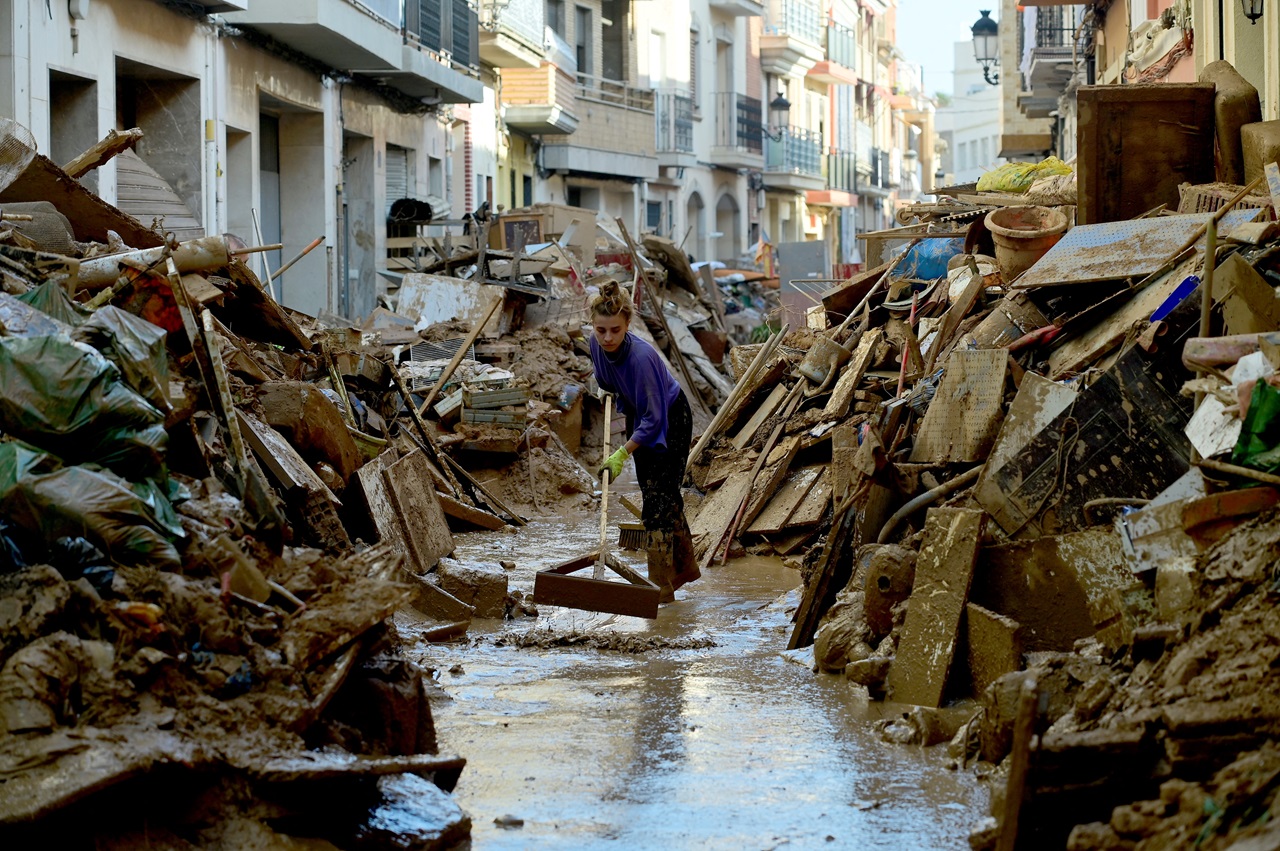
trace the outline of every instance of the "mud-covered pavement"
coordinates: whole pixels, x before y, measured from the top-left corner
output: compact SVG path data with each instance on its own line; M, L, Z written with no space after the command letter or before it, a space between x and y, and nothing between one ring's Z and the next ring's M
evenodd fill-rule
M432 704L441 743L469 758L455 797L474 819L474 847L486 849L572 847L696 848L856 847L892 849L962 847L972 822L985 810L987 794L970 773L946 771L944 748L923 750L884 743L869 723L893 709L858 701L844 678L812 675L807 658L783 656L800 574L774 559L745 558L717 568L681 591L655 622L542 606L539 618L474 623L468 638L452 644L420 646L414 654L437 670L445 698ZM478 533L459 537L457 556L465 562L515 561L512 590L531 591L535 571L595 547L599 517L586 515L538 520L516 533ZM622 652L585 645L590 636L609 646L623 645L642 652ZM518 648L513 632L546 640ZM413 618L400 616L402 635L412 637ZM495 824L508 815L524 821L521 828ZM640 553L622 553L630 563L643 564Z

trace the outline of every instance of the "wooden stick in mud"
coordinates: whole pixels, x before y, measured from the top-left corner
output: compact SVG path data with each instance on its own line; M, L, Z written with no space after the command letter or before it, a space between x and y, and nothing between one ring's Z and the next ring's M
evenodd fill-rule
M690 453L686 468L686 473L691 468L710 440L719 433L730 411L734 409L742 396L751 386L760 369L772 356L790 329L790 324L783 326L781 330L771 336L763 345L728 397L721 405L711 423L704 431Z
M606 469L601 475L602 489L602 495L600 521L600 542L596 560L593 570L593 579L601 581L604 577L608 544L608 513L609 489L611 474ZM610 433L612 425L612 394L605 394L602 445L603 458L607 459L609 454Z
M426 416L429 409L441 390L452 376L466 355L466 351L472 346L479 335L494 314L504 302L504 296L498 296L493 301L483 317L471 330L427 396L421 407L417 409L419 416Z

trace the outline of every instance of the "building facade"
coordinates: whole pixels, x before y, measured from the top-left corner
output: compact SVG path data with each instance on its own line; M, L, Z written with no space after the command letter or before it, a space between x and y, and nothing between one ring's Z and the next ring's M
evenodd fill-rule
M256 260L264 277L320 235L325 243L275 281L282 303L309 314L367 315L398 278L387 265L389 206L402 197L428 202L435 219L455 222L487 202L493 210L546 202L584 206L622 219L633 233L656 232L681 244L696 258L741 262L761 243L823 242L832 265L858 263L856 232L891 226L896 208L932 188L933 108L893 46L895 0L318 0L12 0L0 5L0 114L30 129L41 152L64 164L114 129L141 127L146 135L134 153L117 158L81 179L90 189L149 224L165 200L163 227L179 238L229 232L249 242L285 246ZM769 114L780 93L789 108Z

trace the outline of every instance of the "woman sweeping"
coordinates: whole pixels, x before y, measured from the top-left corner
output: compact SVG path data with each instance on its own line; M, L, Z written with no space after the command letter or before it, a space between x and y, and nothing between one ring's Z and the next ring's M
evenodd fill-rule
M673 602L675 589L700 577L680 489L690 448L693 414L682 390L654 347L628 331L634 308L628 294L614 282L608 282L592 302L593 334L589 343L597 384L620 398L626 418L627 442L605 460L599 472L609 471L612 481L618 478L628 457L634 456L638 478L643 496L642 519L648 538L647 554L649 579L661 589L661 602Z

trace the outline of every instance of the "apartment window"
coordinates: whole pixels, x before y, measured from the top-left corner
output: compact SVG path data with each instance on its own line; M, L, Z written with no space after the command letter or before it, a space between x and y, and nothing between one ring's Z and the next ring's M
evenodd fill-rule
M646 226L648 230L657 233L661 232L663 206L660 201L648 201L646 204Z
M567 38L566 19L566 10L564 0L547 0L546 7L546 13L547 25L558 35L562 38Z
M575 44L577 65L579 74L591 76L594 72L592 49L592 9L580 6L575 6Z

